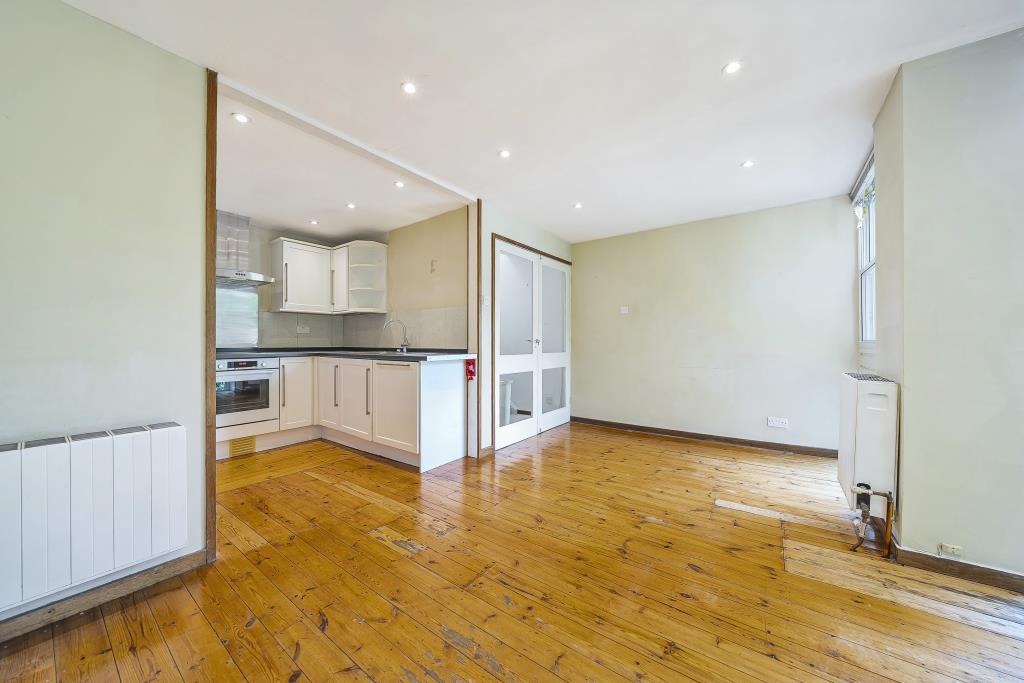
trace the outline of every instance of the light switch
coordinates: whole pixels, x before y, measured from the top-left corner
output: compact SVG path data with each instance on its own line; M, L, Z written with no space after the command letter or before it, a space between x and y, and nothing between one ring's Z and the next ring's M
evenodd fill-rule
M619 309L619 313L622 315L628 315L630 312L630 307L627 305L622 305Z

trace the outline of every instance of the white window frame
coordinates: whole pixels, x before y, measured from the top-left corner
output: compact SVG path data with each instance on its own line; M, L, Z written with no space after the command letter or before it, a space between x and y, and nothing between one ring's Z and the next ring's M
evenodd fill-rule
M853 196L855 212L858 218L858 300L859 304L858 327L858 340L863 345L873 345L877 340L877 276L876 253L877 226L876 222L874 169L873 162L864 175ZM867 284L870 280L872 284L870 301L866 297Z

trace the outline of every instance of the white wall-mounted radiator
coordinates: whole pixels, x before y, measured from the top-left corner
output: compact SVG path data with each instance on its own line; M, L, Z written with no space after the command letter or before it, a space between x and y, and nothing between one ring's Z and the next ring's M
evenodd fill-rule
M185 428L174 421L0 446L0 611L170 552L186 544L188 530L186 440Z
M856 507L856 497L852 490L855 485L865 483L877 492L891 492L896 495L898 422L898 383L872 374L845 373L842 378L839 452L838 459L838 479L851 509ZM885 519L886 514L885 499L876 496L871 499L871 515Z

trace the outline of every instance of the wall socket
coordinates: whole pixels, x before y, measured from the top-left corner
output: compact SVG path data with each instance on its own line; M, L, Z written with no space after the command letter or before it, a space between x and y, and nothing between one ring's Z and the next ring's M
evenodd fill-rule
M789 422L788 418L783 417L771 416L767 416L767 426L770 427L782 428L789 429Z
M962 557L963 551L962 546L944 543L940 543L938 546L938 554L943 555L957 557Z
M296 330L296 334L310 334L310 325L298 324Z

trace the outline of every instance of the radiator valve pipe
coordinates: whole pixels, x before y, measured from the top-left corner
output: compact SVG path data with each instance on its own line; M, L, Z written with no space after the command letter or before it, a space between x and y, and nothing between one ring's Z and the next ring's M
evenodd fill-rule
M859 483L850 489L855 494L857 509L861 512L861 517L858 523L857 542L851 546L851 551L856 551L864 542L866 535L866 529L870 516L870 502L872 496L880 496L886 498L886 515L882 554L883 558L889 558L891 553L891 539L895 505L894 496L892 492L873 491L869 485L864 483Z

